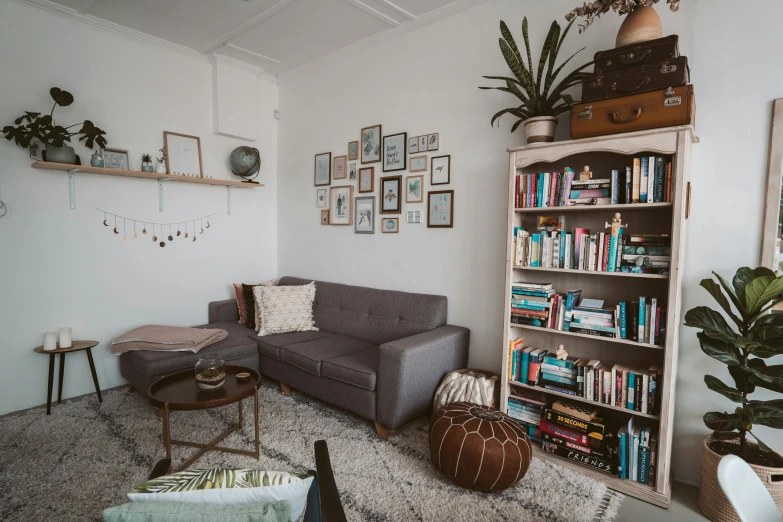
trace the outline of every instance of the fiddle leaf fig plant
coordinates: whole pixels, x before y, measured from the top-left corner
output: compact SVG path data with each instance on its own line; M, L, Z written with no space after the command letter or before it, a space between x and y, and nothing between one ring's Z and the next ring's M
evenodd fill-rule
M482 76L487 79L505 82L506 87L478 87L483 90L494 89L512 94L522 103L518 106L505 109L495 114L490 121L492 126L503 114L510 114L520 119L511 127L511 132L515 131L521 123L530 118L541 116L557 116L568 111L575 102L571 96L565 93L566 90L580 83L585 75L582 71L593 64L592 61L578 67L556 84L555 81L565 67L584 47L572 55L556 68L555 66L562 44L572 25L572 20L561 33L561 27L556 21L552 22L541 52L536 69L534 69L528 33L528 22L526 16L522 23L522 33L526 53L523 58L512 34L504 21L500 22L501 37L499 43L501 52L514 77L494 76Z
M12 141L22 148L28 148L33 140L37 139L43 143L55 147L61 147L70 142L72 137L79 135L79 141L83 141L88 148L92 148L97 143L102 149L107 145L106 132L95 126L92 121L88 120L65 127L58 125L54 119L54 112L57 107L66 107L71 105L75 99L71 93L54 86L50 91L50 95L54 102L49 115L27 111L14 121L14 125L5 126L2 130L4 136L8 141ZM70 130L80 125L80 130Z
M779 399L765 401L751 400L747 397L759 387L783 394L783 364L772 365L767 362L772 358L783 354L783 311L773 310L774 306L783 300L783 276L777 277L773 271L765 267L751 268L739 268L730 282L713 272L715 279L705 279L699 284L707 290L734 325L730 326L722 314L705 305L694 308L685 313L685 326L702 329L697 335L703 352L726 365L734 382L732 386L711 375L706 375L704 381L707 387L736 404L734 412L708 412L703 417L707 427L714 431L713 437L718 440L739 439L739 457L749 460L749 447L746 436L752 435L762 453L772 450L752 432L755 424L783 430L783 400Z

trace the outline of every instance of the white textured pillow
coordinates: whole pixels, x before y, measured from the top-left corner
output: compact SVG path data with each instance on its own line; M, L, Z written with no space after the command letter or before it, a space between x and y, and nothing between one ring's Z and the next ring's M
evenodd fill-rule
M269 503L285 500L291 501L291 522L298 520L305 510L308 491L314 478L310 476L284 472L276 472L248 469L195 469L180 472L150 480L138 486L127 495L132 502L145 502L160 501L228 505L241 505L255 503Z
M285 285L270 287L254 287L255 300L261 307L261 329L257 332L259 336L302 331L316 331L313 315L313 305L315 294L315 282L306 285L298 286Z

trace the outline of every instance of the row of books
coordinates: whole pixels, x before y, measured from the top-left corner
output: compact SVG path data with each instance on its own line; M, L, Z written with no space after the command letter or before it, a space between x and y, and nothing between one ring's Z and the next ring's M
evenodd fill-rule
M603 300L581 298L581 290L571 290L558 294L551 283L512 283L510 299L510 319L512 324L520 324L603 337L629 339L641 343L665 345L666 325L666 309L658 298L641 296L638 300L621 302L607 309Z
M563 172L517 174L515 178L515 208L539 208L565 206L649 203L671 202L672 178L672 161L664 157L644 156L633 159L632 166L626 166L624 171L612 170L610 178L579 180L572 168L566 166Z
M550 231L544 230L532 233L521 227L515 227L512 240L515 266L569 269L605 272L642 273L651 274L669 274L671 254L671 243L669 234L657 234L613 235L607 232L591 233L590 229L576 228L571 232L567 232L564 227Z
M641 424L635 419L631 418L627 425L623 425L618 432L618 461L620 478L631 480L654 487L657 467L657 433L654 427Z
M545 402L529 398L522 395L517 395L511 394L508 399L508 415L510 416L525 429L530 439L535 442L541 443L541 435L540 426L543 409L546 406Z

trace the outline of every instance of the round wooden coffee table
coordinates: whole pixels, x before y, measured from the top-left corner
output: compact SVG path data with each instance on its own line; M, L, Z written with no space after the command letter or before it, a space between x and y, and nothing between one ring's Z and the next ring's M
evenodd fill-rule
M199 448L198 452L186 461L177 471L185 470L208 451L219 451L255 457L259 460L259 437L258 388L261 378L257 371L243 367L235 366L225 366L226 376L225 384L220 389L207 391L199 389L196 385L194 369L184 370L164 377L152 384L148 391L149 403L163 410L163 436L167 459L171 459L171 444ZM170 439L170 412L174 410L183 411L201 410L225 406L237 402L239 415L237 423L206 444ZM218 446L226 437L243 426L242 400L250 396L254 397L255 450L243 450ZM245 372L250 374L249 378L242 381L237 380L236 374Z
M58 392L58 405L61 401L64 373L64 365L66 353L84 350L86 351L91 372L99 402L103 402L93 359L91 349L100 343L97 341L87 341L73 341L72 346L65 348L61 348L58 342L55 350L44 350L44 346L39 346L34 349L35 352L49 355L49 368L48 381L47 404L46 414L50 415L54 373L55 357L58 353L60 357Z

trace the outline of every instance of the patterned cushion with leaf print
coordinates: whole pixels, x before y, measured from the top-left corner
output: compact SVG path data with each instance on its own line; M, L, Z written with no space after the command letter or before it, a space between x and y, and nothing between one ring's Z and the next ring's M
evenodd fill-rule
M130 500L136 502L159 501L211 504L236 505L255 503L268 503L286 500L291 502L291 521L297 521L305 510L308 492L314 477L304 474L246 469L192 469L156 478L143 483L133 489L128 495Z

